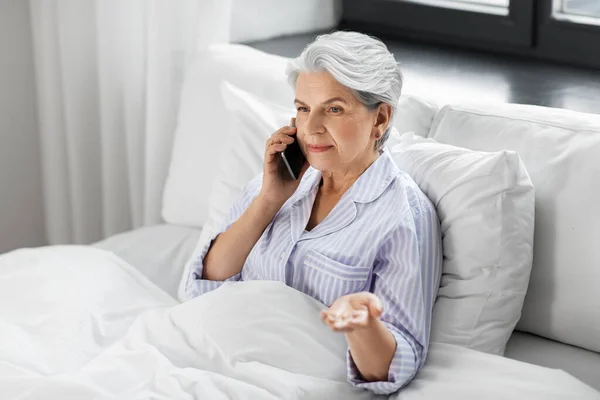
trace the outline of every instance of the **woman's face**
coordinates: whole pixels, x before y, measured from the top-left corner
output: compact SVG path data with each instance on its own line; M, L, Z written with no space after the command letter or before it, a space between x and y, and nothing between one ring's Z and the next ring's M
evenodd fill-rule
M297 78L295 103L297 110L296 123L298 140L311 166L317 170L326 171L334 171L351 169L353 164L361 165L375 157L374 147L375 133L374 127L377 119L377 110L370 111L344 86L339 83L327 72L301 72Z

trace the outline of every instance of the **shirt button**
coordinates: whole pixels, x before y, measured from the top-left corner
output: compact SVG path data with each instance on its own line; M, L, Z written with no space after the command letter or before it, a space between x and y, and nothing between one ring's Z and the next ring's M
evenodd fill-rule
M287 253L283 252L280 254L280 258L283 259L285 258L286 254Z

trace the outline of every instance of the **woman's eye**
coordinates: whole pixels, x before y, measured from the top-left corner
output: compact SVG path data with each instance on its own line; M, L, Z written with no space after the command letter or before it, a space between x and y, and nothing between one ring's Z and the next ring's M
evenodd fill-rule
M297 110L301 112L304 112L308 109L305 107L298 107Z
M331 109L330 110L334 113L338 113L342 111L341 108L333 106L329 108Z

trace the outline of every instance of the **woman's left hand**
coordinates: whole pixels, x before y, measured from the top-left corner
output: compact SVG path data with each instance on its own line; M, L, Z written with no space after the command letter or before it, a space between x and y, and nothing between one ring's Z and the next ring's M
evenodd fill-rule
M337 299L328 310L321 311L321 318L334 332L349 332L370 327L373 321L379 318L383 311L381 302L378 297L369 292L360 292L343 296Z

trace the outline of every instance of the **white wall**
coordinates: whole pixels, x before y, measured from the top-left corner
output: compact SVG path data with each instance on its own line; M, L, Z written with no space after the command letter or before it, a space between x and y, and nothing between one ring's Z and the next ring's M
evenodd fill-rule
M37 121L29 5L29 1L21 0L0 0L0 253L16 248L37 246L45 244L45 234L42 197L42 188L39 153L39 143Z
M337 26L341 16L341 0L240 0L232 0L231 36L230 40L235 43L269 39L274 37L318 31L329 30Z

